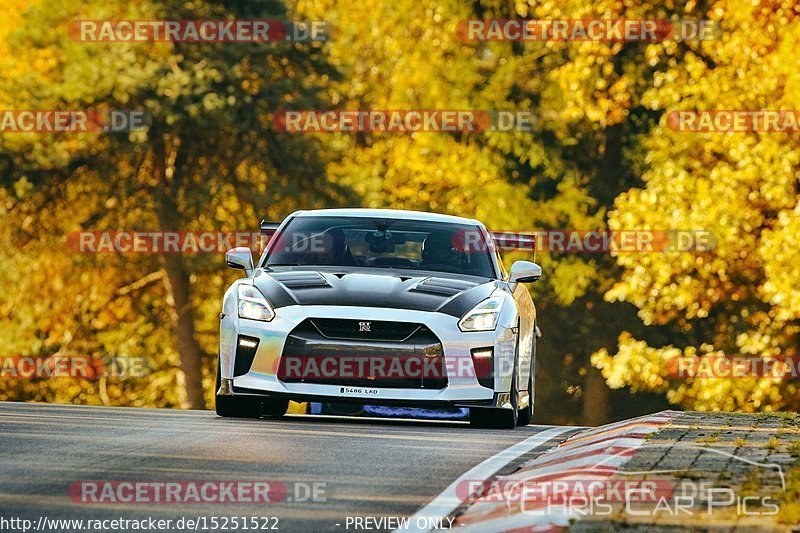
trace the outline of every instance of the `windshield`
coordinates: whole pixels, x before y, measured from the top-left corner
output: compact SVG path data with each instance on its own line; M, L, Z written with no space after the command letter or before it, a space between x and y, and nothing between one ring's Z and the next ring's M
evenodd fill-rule
M495 274L484 235L477 226L448 223L395 219L378 219L358 217L298 217L291 220L283 230L271 240L264 265L268 267L289 266L340 266L426 270L494 278Z

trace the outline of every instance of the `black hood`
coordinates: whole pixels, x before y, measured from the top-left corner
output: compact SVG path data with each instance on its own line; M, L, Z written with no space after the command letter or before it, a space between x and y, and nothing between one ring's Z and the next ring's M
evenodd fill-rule
M499 281L469 276L449 277L449 274L423 273L416 271L401 272L375 269L354 268L331 271L305 270L286 270L278 272L258 271L253 283L276 308L292 305L327 305L406 309L432 312L436 311L459 318L480 302L489 297L498 285Z

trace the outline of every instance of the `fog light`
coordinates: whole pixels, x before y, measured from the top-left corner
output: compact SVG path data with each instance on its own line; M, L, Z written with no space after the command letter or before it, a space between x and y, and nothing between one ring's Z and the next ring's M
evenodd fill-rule
M475 371L476 378L481 386L494 389L494 373L493 348L478 348L472 350L471 354Z
M235 353L234 368L234 378L248 373L256 354L259 343L259 339L255 337L239 336L238 339L238 345Z

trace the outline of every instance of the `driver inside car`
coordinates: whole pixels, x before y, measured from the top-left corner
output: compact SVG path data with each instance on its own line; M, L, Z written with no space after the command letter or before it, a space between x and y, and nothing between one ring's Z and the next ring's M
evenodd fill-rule
M358 266L356 261L348 248L344 231L339 228L333 228L325 232L323 239L323 248L322 252L318 254L318 264L322 265L339 266Z
M458 255L457 251L453 249L453 236L448 233L432 233L424 240L421 256L421 267L442 271L456 271L460 268Z

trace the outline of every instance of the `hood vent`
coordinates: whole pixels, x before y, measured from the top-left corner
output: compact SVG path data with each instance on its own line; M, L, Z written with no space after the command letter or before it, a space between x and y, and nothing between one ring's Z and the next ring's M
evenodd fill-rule
M328 282L319 272L313 271L299 271L295 272L290 272L272 273L271 276L276 280L288 288L298 288L327 287L331 285Z
M438 278L428 278L419 283L412 289L413 291L448 296L453 296L467 289L477 286L477 284L469 282L457 280Z

